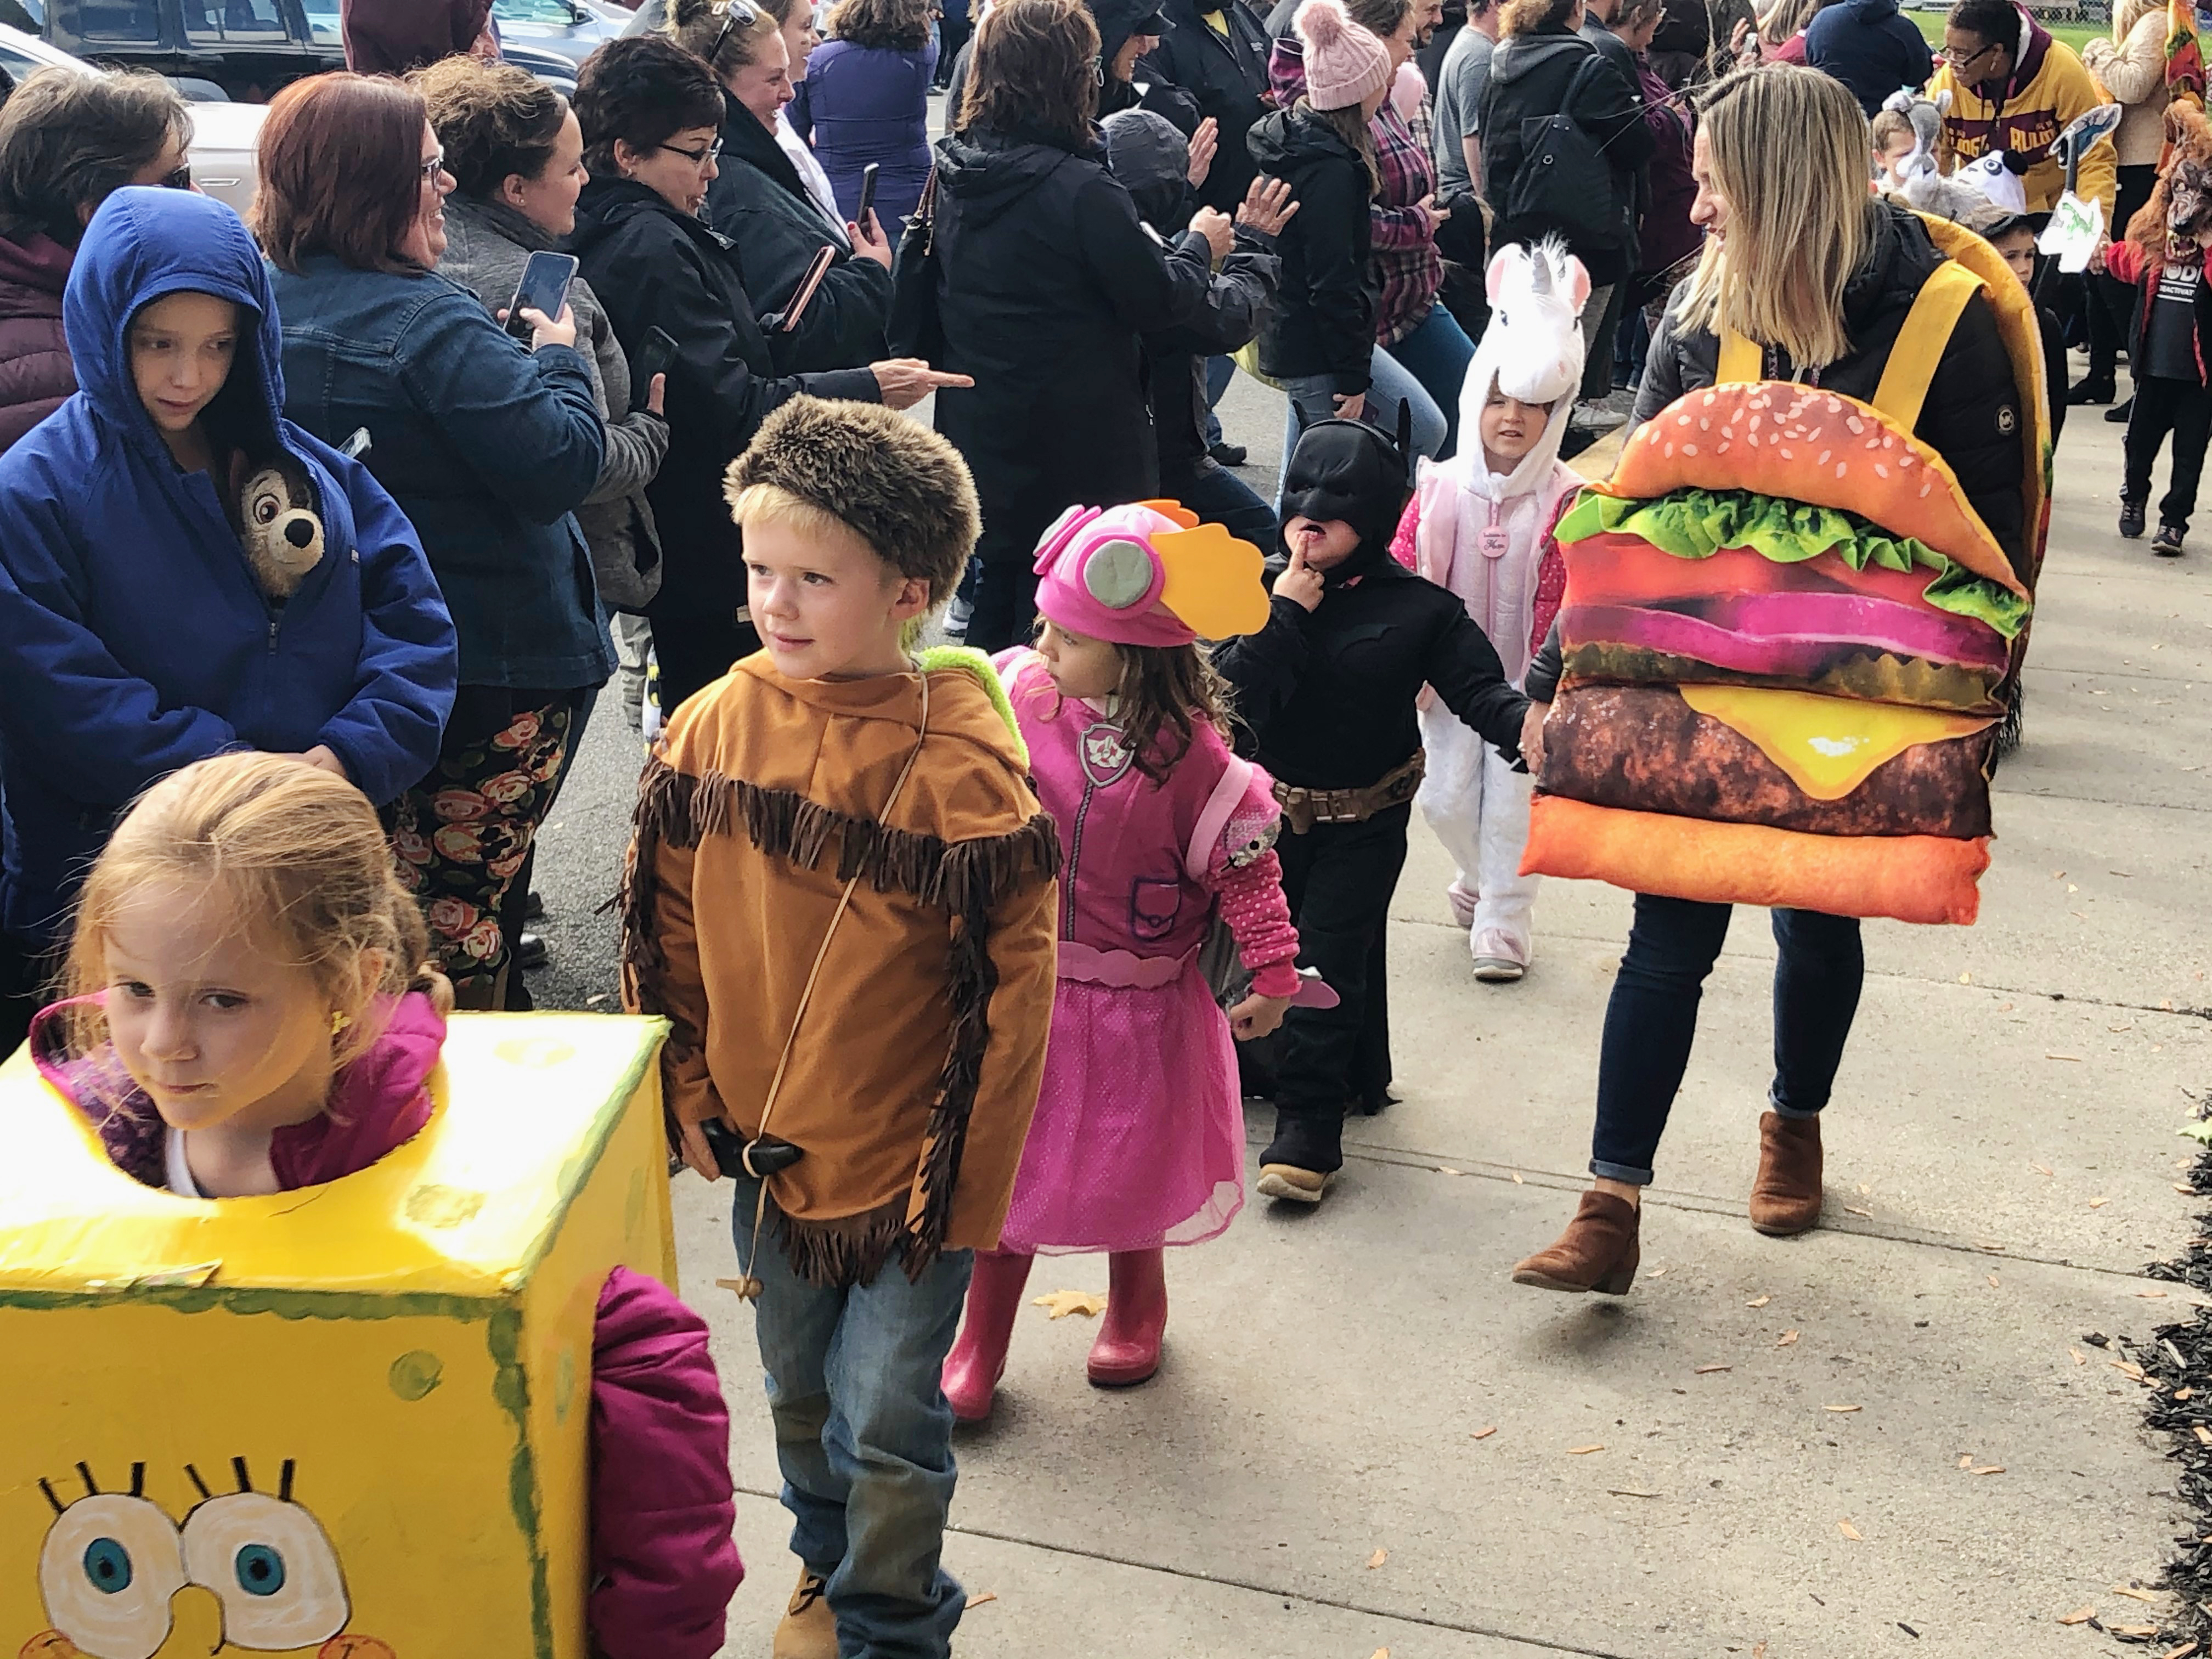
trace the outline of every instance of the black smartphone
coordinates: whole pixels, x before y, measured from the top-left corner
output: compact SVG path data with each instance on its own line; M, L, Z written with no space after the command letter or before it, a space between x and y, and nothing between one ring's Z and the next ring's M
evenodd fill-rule
M836 248L825 243L818 251L783 314L779 331L787 333L794 331L805 311L836 258Z
M678 342L668 332L656 326L649 329L643 341L633 369L632 387L633 407L642 407L650 395L652 380L656 376L665 373L672 363L678 352Z
M875 198L880 164L870 163L864 167L861 177L861 187L854 221L865 228Z
M751 1172L745 1168L744 1156L748 1142L720 1120L708 1120L700 1127L720 1171L733 1178L746 1178ZM775 1174L791 1167L803 1156L803 1150L794 1144L765 1136L752 1143L754 1166L763 1176Z
M529 341L534 331L521 315L525 307L538 311L549 320L557 320L566 304L566 293L579 267L576 257L547 250L531 253L507 310L505 327L510 334L520 340Z

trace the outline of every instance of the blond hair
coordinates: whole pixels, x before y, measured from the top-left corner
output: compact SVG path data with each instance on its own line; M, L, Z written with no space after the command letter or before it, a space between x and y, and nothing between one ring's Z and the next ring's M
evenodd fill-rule
M333 1064L359 1057L381 1033L369 1017L375 1000L421 988L450 1007L451 989L427 963L428 943L422 914L396 874L390 842L368 800L344 780L292 757L238 751L195 763L152 787L131 807L96 861L77 901L64 975L70 996L88 997L107 986L106 949L115 921L134 894L153 883L168 882L229 908L240 930L290 965L308 969L337 1018ZM89 1054L106 1039L104 1016L96 1003L79 1003L69 1012L71 1051Z
M754 6L754 15L749 22L731 19L726 3L718 4L712 0L676 0L667 9L664 31L678 45L707 62L719 78L755 64L769 36L779 33L781 21L764 7Z
M1826 367L1852 349L1842 314L1843 289L1869 250L1874 204L1867 189L1871 132L1855 97L1843 83L1812 69L1782 64L1729 78L1705 108L1702 125L1713 189L1729 206L1724 237L1708 237L1695 270L1678 289L1673 312L1679 324L1720 334L1731 328L1761 347L1779 347L1799 368Z

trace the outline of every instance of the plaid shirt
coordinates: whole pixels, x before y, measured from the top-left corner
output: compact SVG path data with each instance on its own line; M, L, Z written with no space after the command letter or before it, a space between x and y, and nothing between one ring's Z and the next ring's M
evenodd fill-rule
M1410 333L1429 315L1443 279L1442 264L1427 218L1413 206L1436 191L1437 177L1428 142L1417 135L1388 98L1369 128L1376 147L1382 184L1380 195L1370 206L1371 237L1370 263L1379 289L1376 316L1376 343L1387 349ZM1270 88L1279 107L1287 108L1306 90L1301 44L1294 33L1276 41L1269 63ZM1419 118L1425 128L1427 104L1425 99Z

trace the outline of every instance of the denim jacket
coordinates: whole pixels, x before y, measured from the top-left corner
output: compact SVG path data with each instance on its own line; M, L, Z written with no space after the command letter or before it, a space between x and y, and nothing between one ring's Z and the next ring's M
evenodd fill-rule
M549 346L534 353L508 337L469 291L435 273L396 274L352 268L330 255L314 255L299 274L275 271L289 417L333 446L365 429L370 444L362 459L413 522L437 576L459 633L461 684L561 690L603 683L615 665L585 541L571 511L592 493L602 465L605 438L584 358L569 347Z

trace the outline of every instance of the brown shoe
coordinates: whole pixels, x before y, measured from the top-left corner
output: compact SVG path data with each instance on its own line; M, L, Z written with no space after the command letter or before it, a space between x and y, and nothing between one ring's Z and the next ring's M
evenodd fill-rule
M1595 1292L1624 1296L1631 1287L1640 1261L1639 1208L1617 1195L1592 1189L1583 1194L1577 1213L1561 1237L1548 1249L1518 1262L1511 1273L1512 1282L1571 1293Z
M1816 1226L1821 1212L1823 1195L1823 1153L1818 1118L1790 1119L1770 1110L1762 1114L1760 1123L1760 1163L1748 1204L1749 1218L1756 1231L1767 1236L1786 1237L1802 1233Z
M826 1600L826 1579L802 1567L799 1578L772 1639L772 1659L837 1659L839 1646L836 1620Z

